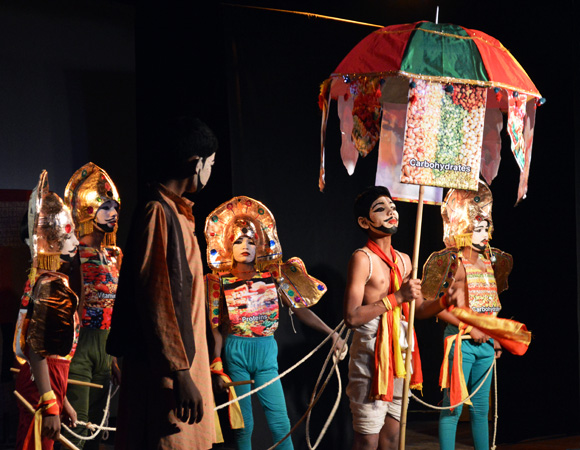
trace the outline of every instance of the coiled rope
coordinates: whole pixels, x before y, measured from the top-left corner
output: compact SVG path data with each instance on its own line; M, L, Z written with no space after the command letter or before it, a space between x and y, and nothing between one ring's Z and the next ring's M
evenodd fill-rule
M338 330L344 322L341 322L320 344L309 353L296 363L285 371L279 375L263 385L240 396L233 400L224 403L214 408L215 411L225 408L231 404L241 400L249 396L254 394L270 385L276 381L282 378L291 372L307 360L312 356L331 338L332 334Z
M92 433L87 436L80 435L73 431L63 423L62 426L70 435L80 440L86 441L95 439L102 430L103 432L103 438L105 441L108 437L108 431L116 431L116 428L107 426L110 413L110 406L111 398L115 396L120 386L116 386L114 392L112 392L113 385L110 381L106 404L103 411L104 415L100 425L93 424L89 422L79 421L76 422L75 426L84 426Z
M315 450L320 443L335 415L339 405L342 394L342 385L340 373L338 369L338 362L346 357L348 351L347 340L352 330L348 330L344 338L344 344L340 352L338 358L333 348L329 353L322 368L312 394L306 421L306 439L309 450ZM330 371L336 373L338 385L338 391L336 399L330 414L325 423L314 445L311 444L310 437L310 419L314 403L315 396L319 398L326 386L329 377L325 383L321 388L320 393L316 396L316 391L331 355L333 359L333 366ZM341 337L346 327L341 321L342 327L338 333Z
M346 334L343 339L344 343L340 353L340 358L336 357L336 348L331 348L325 360L313 390L307 410L291 429L288 434L267 450L273 450L292 434L301 423L306 419L306 439L309 450L316 450L325 434L337 411L342 393L342 384L338 364L346 355L348 338L352 330L347 330ZM338 388L337 398L329 416L324 425L314 445L311 444L310 435L310 419L312 410L320 398L333 374L337 374ZM109 431L116 431L116 427L107 427L110 411L110 400L118 392L119 387L112 393L113 382L110 382L106 405L104 411L104 415L100 425L85 422L77 421L76 426L84 426L93 433L88 436L79 435L62 423L63 428L75 438L85 441L95 439L100 432L104 432L103 439L107 440ZM455 405L444 407L437 406L426 403L411 392L409 394L411 398L429 408L437 410L446 410L456 408L472 398L481 388L493 370L494 374L494 396L495 401L494 416L494 429L491 450L496 450L495 440L496 442L498 416L497 369L495 358L481 383L468 397ZM290 373L310 358L331 338L335 331L341 338L346 328L342 320L337 327L315 348L299 361L284 372L263 385L233 400L215 407L215 411L225 408L231 404L254 394ZM331 357L333 358L333 364L319 391L317 390Z
M291 435L296 429L309 415L312 409L320 398L330 379L335 372L339 375L337 367L340 358L334 358L333 365L323 384L317 394L316 390L331 357L337 349L331 348L321 371L315 388L314 389L308 408L304 414L284 437L267 450L273 450ZM295 364L276 377L259 387L233 400L227 402L215 407L214 410L223 409L231 404L256 393L290 373L306 361L318 351L332 336L336 332L340 337L345 329L344 321L341 321L337 327L315 348ZM340 399L339 395L332 412L324 428L315 445L318 445L335 413ZM344 355L347 347L347 340L351 330L348 330L344 340L344 344L341 350L341 356ZM309 448L316 449L310 447L309 438L307 432L307 441L309 444ZM339 381L340 390L341 388L341 382Z
M336 349L332 347L326 359L313 392L310 403L306 412L303 416L283 439L270 448L273 449L287 438L305 418L308 418L307 424L309 424L310 412L319 399L332 375L336 373L338 378L339 386L339 393L332 411L314 447L310 447L310 440L307 436L308 445L311 450L315 450L327 429L337 410L342 390L340 376L337 365L339 360L345 357L347 347L347 340L351 330L349 330L344 339L344 344L341 350L341 358L334 357L332 368L319 392L316 394L316 390L329 361L331 356L335 354ZM111 431L116 431L116 427L108 427L107 424L110 413L110 405L111 399L118 392L119 386L112 394L112 381L109 386L109 391L102 421L99 425L94 424L81 421L77 421L75 426L84 426L92 433L88 436L79 435L64 424L62 424L63 428L72 436L78 439L86 441L95 439L102 430L104 433L103 439L107 440L106 434ZM340 337L345 329L344 322L342 321L317 347L295 364L284 372L263 385L241 396L236 399L225 403L214 408L215 411L226 407L233 403L249 396L268 386L291 372L307 360L323 346L332 336L335 331Z

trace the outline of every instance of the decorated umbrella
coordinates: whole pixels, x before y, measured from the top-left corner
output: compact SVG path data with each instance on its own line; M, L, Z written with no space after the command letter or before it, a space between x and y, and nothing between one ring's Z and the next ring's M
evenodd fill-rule
M536 106L545 102L520 64L498 40L482 32L455 25L421 22L389 26L374 31L355 46L321 87L319 105L323 112L321 132L321 157L319 187L322 192L325 186L325 137L331 99L337 100L342 135L341 158L349 174L353 173L359 156L364 158L379 143L379 154L375 185L387 185L396 200L418 201L413 261L413 278L417 278L420 235L423 202L441 203L442 188L477 190L480 173L490 185L499 170L503 115L507 113L507 131L511 140L511 149L521 172L516 204L525 198L530 165ZM400 448L404 448L409 376L405 380L401 426ZM408 338L413 334L414 306L413 301L410 310ZM408 375L411 357L408 353L406 360Z
M331 99L337 100L343 138L341 156L348 171L352 175L358 156L364 157L380 142L377 181L394 180L394 197L406 200L416 199L416 188L411 193L400 183L468 189L476 189L480 170L489 185L497 174L500 158L501 139L500 132L503 126L503 113L508 115L507 131L510 136L512 150L521 171L517 202L525 197L530 164L536 105L545 101L519 63L499 41L483 32L449 24L438 24L423 21L409 24L387 26L372 33L357 44L322 85L319 100L323 115L319 188L323 191L325 183L324 154L326 127ZM432 197L432 201L440 201L440 193Z

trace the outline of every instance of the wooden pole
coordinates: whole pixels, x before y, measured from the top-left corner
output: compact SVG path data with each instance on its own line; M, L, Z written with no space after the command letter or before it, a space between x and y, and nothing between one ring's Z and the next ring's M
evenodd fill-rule
M103 389L103 385L101 385L93 383L80 381L72 379L68 379L67 383L69 384L81 386L85 386L97 388ZM20 369L12 367L10 370L11 372L18 373L20 372Z
M254 384L254 380L244 380L240 381L236 381L230 382L225 383L226 388L227 387L244 385L249 384Z
M414 300L409 303L409 314L407 336L408 347L406 351L405 367L406 373L404 384L400 425L399 450L405 450L406 428L409 392L411 373L411 345L413 342L413 336L415 309L415 302ZM423 210L424 185L419 186L419 195L416 219L414 244L412 262L412 278L417 278L418 270L418 264L422 222Z
M19 392L15 390L14 394L17 398L26 408L33 416L35 414L35 410L33 407ZM63 445L71 450L80 450L76 446L61 434L59 436L59 440Z

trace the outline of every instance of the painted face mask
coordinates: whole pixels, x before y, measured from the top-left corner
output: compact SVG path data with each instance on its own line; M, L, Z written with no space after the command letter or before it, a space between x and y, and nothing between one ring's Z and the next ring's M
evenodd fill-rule
M487 224L487 241L491 239L493 229L492 214L491 216L493 200L491 192L488 186L483 181L479 181L478 191L472 191L453 189L449 191L441 207L441 211L444 227L444 234L443 239L446 247L454 247L458 248L471 246L475 227L483 222ZM479 246L484 239L478 233L477 238Z
M471 245L476 251L482 252L486 250L488 246L489 242L489 222L486 220L475 223L472 235L472 241Z
M395 234L398 230L399 220L399 216L394 202L388 196L381 196L374 201L371 206L369 212L368 223L373 230L385 233L391 235Z
M94 226L100 230L106 233L111 233L115 231L117 226L118 215L119 205L116 201L112 200L106 200L99 208L95 216L94 222Z
M233 259L235 263L239 263L250 264L255 261L256 251L256 245L253 239L249 237L245 236L241 236L233 242L232 247Z
M89 162L77 170L70 179L65 189L65 202L71 209L77 230L77 235L81 237L91 233L95 226L97 214L106 203L110 201L116 203L116 208L117 216L121 201L118 192L112 180L106 172L98 166L91 162ZM112 246L116 245L117 220L115 219L113 229L109 231L107 226L99 229L106 232L105 239L103 239L103 245L108 246Z
M207 184L211 175L212 170L215 160L215 153L200 161L201 166L198 173L198 182L197 189L198 191L204 188Z

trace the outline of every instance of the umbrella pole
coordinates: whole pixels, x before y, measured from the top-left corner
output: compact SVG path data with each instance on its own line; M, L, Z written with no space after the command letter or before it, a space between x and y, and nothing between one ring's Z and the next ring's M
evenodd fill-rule
M406 352L405 365L406 373L403 392L400 425L399 446L399 450L405 450L405 445L407 416L411 371L411 345L408 345ZM419 249L420 245L423 210L424 185L420 185L416 219L416 223L412 263L412 274L411 278L417 278L418 270ZM409 314L407 336L407 343L413 343L413 336L415 309L415 302L414 300L409 303Z

